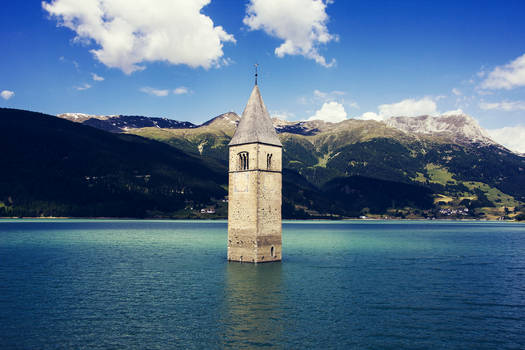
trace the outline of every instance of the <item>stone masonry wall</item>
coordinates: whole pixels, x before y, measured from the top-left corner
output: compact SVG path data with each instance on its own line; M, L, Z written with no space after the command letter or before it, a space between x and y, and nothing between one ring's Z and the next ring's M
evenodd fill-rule
M282 182L281 167L282 149L279 147L260 144L248 144L230 147L229 162L229 193L228 216L228 259L233 261L256 262L276 261L281 260L282 254L281 229L281 204ZM239 161L239 152L249 152L249 169L242 171ZM268 169L268 154L272 155L271 165Z

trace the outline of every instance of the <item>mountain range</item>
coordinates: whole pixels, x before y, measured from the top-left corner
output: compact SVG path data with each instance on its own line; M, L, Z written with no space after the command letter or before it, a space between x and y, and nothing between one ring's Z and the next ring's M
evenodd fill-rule
M482 129L474 118L464 114L447 114L439 116L431 116L425 115L417 117L390 117L384 123L388 126L412 134L434 135L453 142L464 143L481 143L498 145L490 137L486 131ZM153 118L142 116L113 115L105 116L90 115L81 113L69 113L59 114L58 117L98 128L109 132L129 132L133 133L133 129L140 129L152 127L160 129L185 129L198 128L202 129L207 126L215 125L227 132L233 131L241 118L235 113L231 112L217 116L199 126L189 122L178 121L166 118ZM274 125L278 133L286 133L310 136L326 131L334 130L353 120L337 123L331 123L320 120L298 121L288 121L273 117Z
M453 115L388 118L385 122L350 119L341 122L273 120L283 145L283 215L290 218L323 217L337 218L361 216L378 217L465 217L488 218L513 217L519 214L525 201L525 158L494 142L472 117L461 115ZM23 158L39 148L39 144L27 145L37 134L41 142L56 142L62 154L75 137L65 137L67 133L56 134L57 129L49 125L56 123L90 144L84 150L93 162L105 162L111 158L113 163L95 176L123 178L121 193L126 192L124 184L128 182L129 193L140 187L141 195L153 201L158 190L136 183L130 174L159 181L156 185L170 188L173 181L193 183L192 190L180 194L181 188L171 187L179 195L166 200L173 203L173 207L157 204L150 208L145 203L137 213L95 213L80 215L89 203L77 208L75 215L68 215L67 210L60 212L65 216L93 216L190 217L199 216L198 208L216 207L216 217L225 217L225 200L228 144L241 117L232 112L222 114L200 125L163 118L118 115L108 116L94 116L78 113L67 113L52 117L25 111L1 109L0 123L10 122L12 137L4 149L22 149L17 155ZM0 207L16 209L9 185L13 178L0 182ZM119 153L108 157L112 147L105 148L107 159L100 155L99 138L118 143ZM75 164L75 173L86 178L94 175L84 166ZM57 179L65 173L67 166L55 158L56 164L46 170L54 173L59 163L64 172L56 175ZM131 145L144 148L132 153L123 151ZM163 167L172 177L161 177ZM48 127L42 127L42 120L47 120ZM19 162L19 167L34 168ZM199 199L189 193L201 193ZM141 170L135 169L137 163L141 163ZM47 202L44 196L36 202ZM107 198L102 196L98 200L103 203ZM24 194L27 202L32 194ZM44 215L39 211L30 216Z

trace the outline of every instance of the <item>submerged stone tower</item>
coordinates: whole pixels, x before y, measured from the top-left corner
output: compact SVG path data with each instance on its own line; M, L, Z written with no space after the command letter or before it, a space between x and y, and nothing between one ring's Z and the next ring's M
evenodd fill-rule
M282 257L282 232L281 219L282 185L282 145L278 137L269 114L265 106L258 87L256 74L255 85L234 135L229 144L229 190L228 213L228 260L233 261L258 263L263 262L280 261Z

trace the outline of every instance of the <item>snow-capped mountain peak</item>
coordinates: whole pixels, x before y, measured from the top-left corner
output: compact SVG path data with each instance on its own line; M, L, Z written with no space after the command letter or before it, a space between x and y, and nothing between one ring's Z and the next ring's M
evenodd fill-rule
M446 114L438 116L430 116L426 115L415 117L391 117L384 122L389 126L401 130L408 133L425 134L433 134L441 136L448 136L459 142L474 142L494 144L487 132L483 129L475 119L465 114Z

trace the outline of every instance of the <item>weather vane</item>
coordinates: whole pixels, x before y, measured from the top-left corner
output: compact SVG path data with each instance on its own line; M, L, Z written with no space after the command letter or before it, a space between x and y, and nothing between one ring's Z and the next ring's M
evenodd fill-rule
M255 85L257 85L258 69L259 64L257 63L254 65L255 69Z

